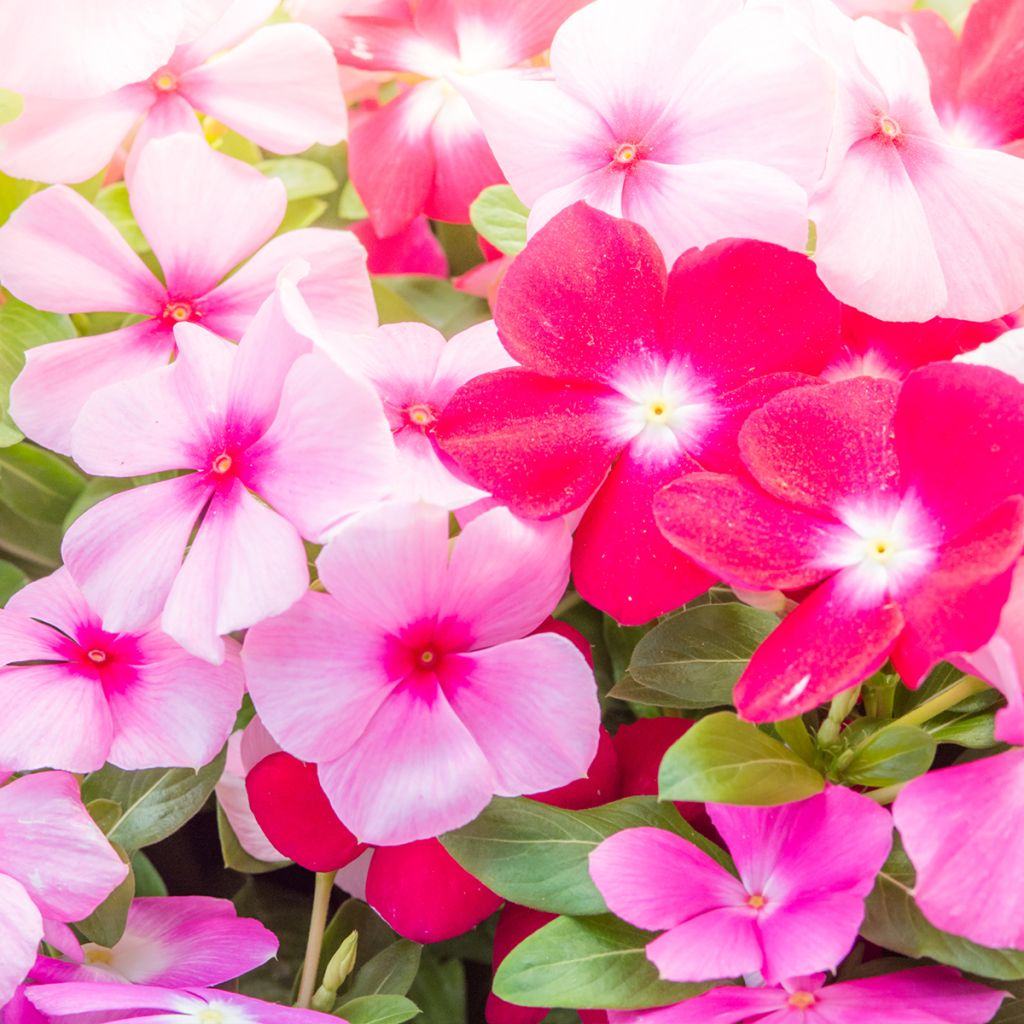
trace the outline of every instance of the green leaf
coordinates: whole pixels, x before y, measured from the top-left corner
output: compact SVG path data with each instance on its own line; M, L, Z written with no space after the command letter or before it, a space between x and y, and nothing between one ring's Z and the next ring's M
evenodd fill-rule
M156 868L145 854L137 850L130 859L136 883L136 897L148 896L159 896L164 897L168 895L168 889Z
M0 606L5 605L9 599L29 582L29 578L23 570L11 562L4 560L0 560Z
M314 197L309 197L289 202L283 219L276 233L278 235L291 231L307 227L317 221L327 208L327 204L324 200Z
M639 697L629 697L658 706L689 708L710 708L731 704L733 687L756 649L778 623L777 616L739 603L727 603L695 607L672 615L645 635L634 651L629 666L629 675L638 686L652 690L650 701ZM614 689L611 696L619 696Z
M114 226L135 252L142 254L150 251L150 246L139 226L130 205L129 194L126 184L122 181L112 184L101 189L95 201L95 205Z
M350 997L384 995L399 996L407 994L415 979L421 962L422 946L409 940L400 939L382 950L362 965L355 974L346 995Z
M606 913L608 908L591 879L588 868L588 856L606 837L630 827L653 826L680 833L727 864L724 854L688 826L672 805L660 803L653 797L633 797L592 809L573 811L551 806L526 798L495 798L472 823L440 837L445 848L464 868L497 893L511 901L543 911L580 916Z
M864 937L882 947L915 959L927 958L988 978L1002 980L1024 980L1024 952L1013 950L998 950L978 945L964 938L940 931L928 922L913 899L914 870L897 836L892 851L881 871L866 904L866 913L861 933Z
M42 183L21 179L12 178L0 172L0 225L6 222L15 209L30 196L44 187ZM4 93L0 90L0 105L2 105ZM2 123L2 115L0 115L0 123Z
M461 960L453 959L442 961L430 954L423 956L420 970L409 995L422 1013L416 1024L467 1024L465 968Z
M628 1009L662 1006L688 999L712 987L713 983L681 984L661 980L655 967L645 956L645 946L657 936L635 928L610 915L584 918L559 917L525 939L504 959L495 976L493 990L501 998L520 1005L545 1007L554 1006L594 1009Z
M224 867L246 874L262 874L276 870L289 865L291 861L283 859L270 862L259 860L248 853L241 844L222 806L217 802L217 827Z
M120 804L113 800L102 798L89 801L85 806L88 813L98 827L107 835L119 820L123 812Z
M429 324L448 337L488 318L488 307L483 300L454 289L449 281L434 277L414 275L387 275L386 283L378 279L374 281L374 291L382 321L388 323L413 320Z
M660 797L664 800L729 803L750 806L771 806L803 799L822 791L826 780L785 746L750 723L739 720L732 712L720 712L701 719L668 750L662 761L659 776Z
M223 770L226 751L222 751L215 760L197 771L186 768L165 769L161 768L130 772L108 765L86 777L82 785L82 798L86 802L102 798L115 801L122 806L122 814L107 833L110 839L131 851L156 843L172 834L199 811L212 791Z
M27 442L0 449L0 500L15 512L29 520L38 520L60 526L74 502L85 488L86 478L62 458Z
M76 519L91 507L110 496L132 488L133 484L132 478L105 478L101 477L88 480L69 509L62 524L65 532Z
M960 713L954 710L927 723L923 726L934 738L938 743L949 743L968 748L982 750L993 746L996 742L994 737L995 719L995 712L983 712L979 714Z
M284 183L288 202L331 194L338 188L337 180L330 170L324 165L312 160L293 157L262 160L256 166L266 176L280 179Z
M905 781L924 773L930 768L936 752L936 740L924 729L914 726L889 725L871 736L859 747L856 755L842 772L842 782L853 785L886 786Z
M354 998L343 1003L334 1011L336 1015L345 1019L350 1024L403 1024L419 1014L419 1009L415 1003L401 995L369 995Z
M636 647L649 632L650 626L622 626L609 616L604 614L602 624L602 637L611 665L612 677L617 680L622 678L627 670Z
M126 878L89 916L75 925L88 940L108 948L117 943L123 934L129 910L135 895L136 886L134 872L130 869ZM114 848L124 861L130 865L129 858L123 849L115 844Z
M470 206L470 217L472 225L479 234L504 254L515 256L526 246L528 209L518 198L509 185L496 185L484 189Z
M31 575L36 576L53 571L61 564L61 549L62 531L58 527L44 522L25 519L0 503L0 551L19 565L29 565Z
M348 987L356 984L363 968L376 956L395 943L399 936L363 901L351 897L340 906L326 928L317 975L317 982L321 980L328 963L343 941L355 930L359 934L356 964Z
M348 221L361 221L367 219L368 213L350 178L345 182L339 199L338 214L341 219Z

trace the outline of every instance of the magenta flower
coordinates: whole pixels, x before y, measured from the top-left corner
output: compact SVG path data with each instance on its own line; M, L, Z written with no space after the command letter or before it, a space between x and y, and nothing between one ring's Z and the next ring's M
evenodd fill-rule
M74 776L61 772L46 772L15 779L0 786L0 1007L8 1001L35 961L38 944L46 936L48 943L73 950L78 944L64 923L78 921L89 915L127 875L128 869L84 808Z
M1017 749L931 772L910 781L898 795L892 811L907 853L917 873L914 898L921 911L936 927L989 947L1024 949L1024 928L1018 899L1007 896L1017 892L1024 862L1024 750Z
M988 1024L1008 993L968 980L951 968L934 965L825 985L823 975L786 980L781 986L759 987L719 987L688 1001L657 1009L608 1013L610 1024L811 1024L953 1024Z
M705 591L714 577L668 545L656 529L651 508L654 493L667 482L703 466L730 467L735 463L735 433L747 412L780 390L806 382L833 358L838 342L839 306L819 282L809 259L781 248L753 241L726 241L682 256L668 275L654 239L639 227L577 203L551 221L513 262L499 293L495 317L500 339L521 367L486 374L466 384L449 403L437 427L438 443L474 481L523 517L552 518L589 504L574 538L572 571L579 594L623 623L642 623Z
M392 504L353 517L343 524L318 558L318 571L329 594L309 593L285 614L257 625L248 632L242 654L250 692L263 723L286 751L318 766L319 779L337 816L360 841L389 846L432 837L470 821L494 795L514 796L560 786L584 775L597 747L599 712L592 672L572 641L551 633L529 636L561 599L568 577L569 537L563 523L529 524L503 509L490 510L469 523L450 549L447 511L433 506Z
M239 917L231 901L200 896L138 898L132 901L122 937L111 948L85 942L78 963L40 956L30 972L35 982L119 982L172 988L219 985L259 967L277 953L278 939L257 920Z
M186 469L186 474L118 493L87 510L68 530L63 545L64 562L109 631L131 631L150 624L162 611L161 628L190 652L218 664L224 657L223 635L285 610L304 593L309 581L304 539L321 542L343 517L387 495L393 483L394 448L380 402L368 384L347 375L312 345L318 332L294 282L284 276L236 347L192 323L177 327L178 357L171 365L97 391L84 406L71 436L75 459L88 473L119 478Z
M88 61L80 76L91 83L89 98L54 100L41 95L25 95L23 111L14 121L0 126L0 171L11 176L50 182L79 182L92 177L108 164L120 144L138 124L128 169L150 139L177 132L201 133L196 111L210 115L257 144L276 153L298 153L317 143L333 145L345 137L346 112L333 56L327 42L308 26L293 23L261 27L277 6L277 0L217 0L207 13L191 3L175 48L165 60L157 54L164 49L163 33L155 24L182 26L182 5L176 1L154 14L152 2L133 5L132 17L126 21L120 11L126 4L106 5L100 22L95 22L92 2L71 20L49 13L50 1L35 17L65 24L53 45L49 38L31 54L41 70L37 77L41 84L63 80L61 35L72 33L80 21L94 21L84 38L98 34L114 17L121 20L102 44L119 55L105 70L103 53L85 50L83 38L77 37L76 63ZM126 35L138 35L136 20L143 21L154 39L126 65L121 53L131 45ZM131 70L130 83L110 91L98 89L126 77ZM25 53L29 52L28 41L15 32Z
M823 281L839 299L877 317L890 320L926 320L936 315L982 321L1001 316L1024 304L1024 263L1018 255L1024 248L1024 162L996 150L973 148L951 137L942 127L930 100L928 72L911 38L869 17L851 21L828 2L814 4L818 44L838 69L838 107L825 174L811 198L810 212L817 228L816 260Z
M353 367L375 386L383 402L395 442L403 500L420 500L458 510L489 495L468 481L449 456L438 448L434 439L435 427L454 393L471 378L516 364L500 343L492 320L465 330L448 341L436 330L426 325L411 323L384 325L371 335L349 337L334 352L339 362Z
M756 721L784 718L805 712L876 671L889 656L906 683L914 688L934 664L953 653L975 650L993 635L1010 588L1011 571L1024 541L1024 385L988 367L935 363L912 372L904 384L861 377L777 396L748 418L738 437L746 474L695 473L670 485L656 498L655 515L662 530L675 545L729 583L752 590L813 588L756 651L734 690L734 700L743 717Z
M34 582L12 597L0 614L0 663L8 667L0 669L0 767L20 771L51 767L77 772L96 771L107 761L129 770L166 766L200 767L216 757L231 729L245 688L236 644L229 644L224 663L216 667L189 655L177 644L151 625L132 633L107 632L65 568Z
M590 856L590 874L612 912L630 923L648 930L666 930L645 950L663 978L689 983L761 973L769 983L821 970L834 970L852 947L864 916L864 902L891 847L892 821L887 811L867 798L841 787L830 787L823 793L799 802L768 808L707 804L707 812L736 863L738 878L698 847L671 832L653 828L625 829L602 842Z
M790 29L778 5L739 4L728 0L659 0L640 4L627 0L596 0L568 19L555 35L551 50L551 77L529 74L458 79L510 184L531 209L530 228L536 230L560 210L581 199L605 212L637 222L653 234L670 263L687 249L731 237L753 238L803 250L807 239L807 193L823 169L831 117L829 69Z
M71 428L85 400L96 389L166 364L175 349L173 327L182 322L198 323L223 336L237 340L272 289L278 273L293 259L307 260L312 268L301 289L327 335L375 328L377 318L362 247L349 233L307 228L272 239L287 206L283 185L240 162L213 152L203 141L179 135L152 143L140 159L130 190L132 209L161 266L164 280L159 282L103 215L71 189L56 186L28 198L0 231L0 282L20 299L40 309L64 313L111 311L143 315L143 321L103 334L32 348L11 393L12 414L27 436L53 450L69 453ZM243 260L249 260L239 272L223 280Z

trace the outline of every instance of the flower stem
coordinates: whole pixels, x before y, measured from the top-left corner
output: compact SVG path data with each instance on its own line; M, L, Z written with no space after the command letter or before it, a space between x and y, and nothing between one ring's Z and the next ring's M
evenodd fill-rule
M956 683L890 723L890 726L916 726L930 720L971 696L988 688L988 684L974 676L965 676Z
M320 958L333 884L336 872L316 872L313 902L305 955L296 1004L298 1008L309 1009L315 988Z

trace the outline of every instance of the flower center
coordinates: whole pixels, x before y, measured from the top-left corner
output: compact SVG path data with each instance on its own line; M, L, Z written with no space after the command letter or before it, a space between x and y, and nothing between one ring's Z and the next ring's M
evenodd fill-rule
M108 660L108 655L104 650L97 648L92 648L87 653L87 657L93 664L102 665Z
M178 82L177 76L168 69L165 68L154 74L150 80L153 86L157 91L165 93L171 92L176 89Z
M83 949L85 963L91 965L111 965L113 962L113 951L107 947L97 946L87 944Z
M866 557L877 561L884 564L890 561L899 549L895 542L886 538L875 538L869 540L866 546Z
M208 1008L199 1012L196 1016L197 1021L201 1024L223 1024L224 1019L224 1015L222 1011L214 1008Z
M618 166L626 167L633 164L639 157L639 151L636 144L627 142L619 145L614 152L613 156L613 160Z
M420 652L418 656L418 662L420 667L428 670L432 668L436 662L437 658L436 653L432 650L428 649Z
M789 997L788 1002L790 1006L799 1009L808 1009L816 1003L815 997L812 993L800 990L792 993Z
M893 118L888 115L881 115L878 120L878 132L885 138L892 141L895 141L902 137L903 133L900 124Z
M162 312L163 319L171 321L175 323L185 322L189 320L193 317L195 311L190 303L183 301L172 301L167 304Z
M405 412L411 424L421 427L425 427L430 425L436 421L436 417L434 411L431 406L425 403L417 403L409 406Z
M215 474L223 476L229 472L233 465L233 460L230 455L224 452L213 459L211 466L212 470Z
M748 906L756 910L762 909L767 903L766 898L760 894L751 894L746 901Z
M646 412L646 419L652 423L666 423L671 419L672 410L668 402L662 399L655 399L648 404Z

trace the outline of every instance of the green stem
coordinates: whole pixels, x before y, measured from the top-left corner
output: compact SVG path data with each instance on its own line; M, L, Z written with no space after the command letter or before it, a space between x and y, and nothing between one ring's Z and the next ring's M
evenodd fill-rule
M818 745L822 747L831 747L838 738L843 723L855 706L860 694L860 685L851 688L837 695L831 702L827 718L822 724L818 732Z
M959 681L892 722L886 727L897 726L917 726L932 719L971 696L988 688L988 684L975 676L965 676Z
M305 955L296 1004L298 1008L309 1009L316 985L320 958L332 890L336 871L316 873L313 902Z
M802 718L800 716L776 722L775 729L782 740L803 760L809 765L814 766L816 759L816 748Z

